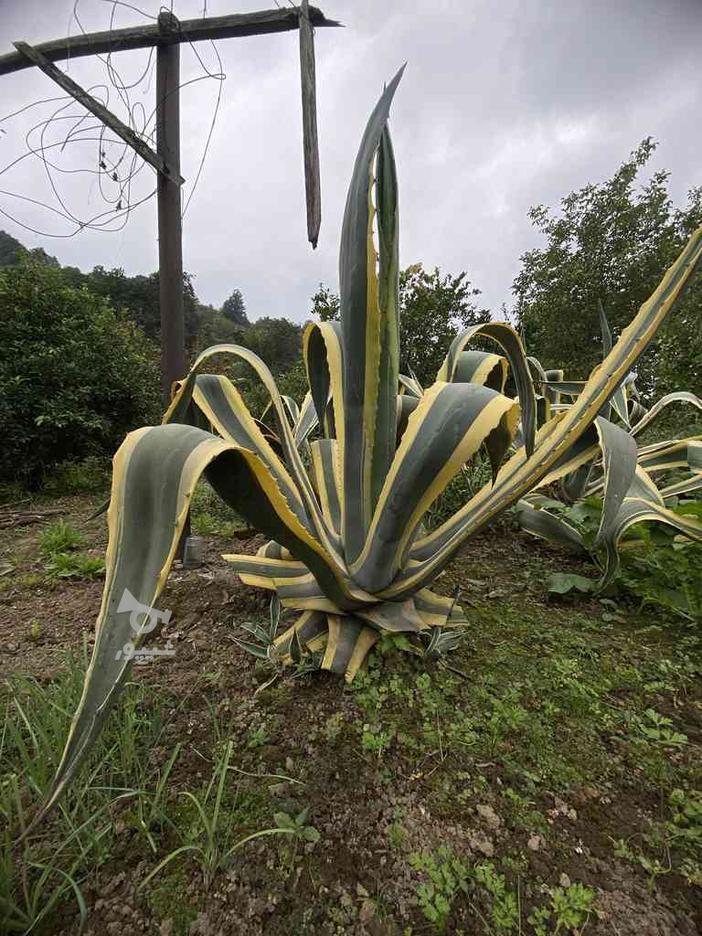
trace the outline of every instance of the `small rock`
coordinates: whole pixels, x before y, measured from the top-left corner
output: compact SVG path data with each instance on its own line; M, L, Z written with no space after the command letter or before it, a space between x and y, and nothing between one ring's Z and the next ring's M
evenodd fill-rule
M173 930L173 922L172 918L167 918L161 922L159 929L159 936L172 936Z
M359 897L369 897L369 893L365 887L361 884L357 882L356 892Z
M568 875L562 872L559 879L560 886L566 889L571 886L571 881Z
M485 821L489 827L495 830L499 828L501 824L501 820L492 807L488 804L478 804L476 807L477 812Z
M578 804L586 803L589 800L594 800L599 798L600 794L596 788L589 786L583 786L577 793L574 798Z
M486 836L481 833L479 833L472 836L469 841L471 847L487 857L492 857L494 854L494 848L493 844Z
M288 756L285 761L285 769L289 772L291 772L294 768L294 762L292 757Z
M527 843L527 847L531 850L535 852L539 850L541 846L541 838L538 834L533 834L529 839Z

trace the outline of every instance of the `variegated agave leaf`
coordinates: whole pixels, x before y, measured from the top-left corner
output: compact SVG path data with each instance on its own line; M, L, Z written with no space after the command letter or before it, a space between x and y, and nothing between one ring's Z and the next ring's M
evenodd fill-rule
M597 590L602 590L613 581L619 568L619 543L630 526L641 521L654 521L665 524L690 539L702 541L702 525L690 518L679 515L666 507L666 499L702 488L702 441L681 445L663 443L650 454L658 459L655 463L659 468L688 467L693 471L692 476L659 491L650 475L641 465L642 458L633 436L622 428L599 417L595 423L601 455L599 462L600 477L596 483L586 486L587 494L601 494L603 501L599 530L590 548L595 555L599 549L602 554L602 573ZM549 510L552 503L536 494L530 494L517 505L516 517L524 530L542 538L587 553L588 548L581 533L563 517ZM554 478L548 475L541 486Z
M702 401L693 394L683 391L667 394L648 411L640 405L633 372L628 372L602 412L613 410L626 432L601 417L596 420L598 448L592 450L593 432L589 429L572 448L568 456L557 468L568 467L568 473L559 477L560 495L565 503L570 504L585 496L601 494L604 498L601 526L593 546L606 548L606 561L600 588L609 583L617 570L616 546L628 525L622 527L621 520L632 512L634 503L641 509L642 478L646 476L647 503L654 502L660 509L668 500L702 489L702 473L699 469L699 437L664 441L637 448L636 436L648 429L671 404L687 404L702 409ZM583 550L585 545L579 532L560 515L543 508L538 495L533 494L520 501L516 517L525 530L543 538ZM537 360L529 358L535 381L572 400L567 404L557 403L554 408L562 412L571 407L585 386L584 382L551 381ZM647 519L666 523L695 538L696 526L676 521L677 514L647 508ZM649 475L674 470L691 472L658 490ZM612 350L612 337L601 302L599 308L605 356ZM552 473L542 481L540 487L557 478ZM612 483L614 472L620 477ZM626 501L627 509L620 511Z
M465 331L452 344L438 377L399 418L398 235L397 179L387 121L391 102L401 76L399 72L383 93L363 134L346 202L340 250L341 323L308 324L302 337L311 398L299 413L280 394L267 366L249 349L220 344L202 353L177 389L162 425L130 433L116 456L108 524L107 573L94 650L83 693L48 803L53 803L77 769L127 677L132 662L120 652L128 640L142 641L147 631L133 635L129 615L119 610L126 589L145 607L153 607L165 584L195 486L202 474L227 503L270 538L256 556L227 556L243 581L273 591L283 607L298 611L297 620L274 641L279 658L296 660L304 649L321 655L321 667L352 679L381 632L422 634L434 627L466 625L465 614L453 600L428 588L459 546L492 518L546 480L561 477L620 442L618 434L595 420L655 333L701 259L701 228L567 411L557 413L537 429L537 402L527 358L518 335L505 323L486 323ZM426 535L420 522L434 501L481 446L488 450L494 478L441 526ZM252 416L235 385L222 376L202 374L203 366L217 354L248 364L268 394L270 428ZM623 509L635 510L623 495L627 474L610 458L601 538L605 547L618 538ZM492 338L501 353L479 358L466 346L476 336ZM524 444L503 465L521 416ZM310 441L309 460L299 450L316 420L319 438ZM503 394L506 359L517 398ZM463 370L472 381L454 380ZM657 502L648 512L666 510Z

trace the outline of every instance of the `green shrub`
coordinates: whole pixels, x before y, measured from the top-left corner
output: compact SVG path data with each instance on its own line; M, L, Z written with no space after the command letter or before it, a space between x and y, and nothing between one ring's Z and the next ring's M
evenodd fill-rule
M111 461L107 456L89 456L81 461L68 461L58 464L52 471L43 487L43 493L56 495L95 494L109 492L111 477Z
M0 270L0 327L4 338L0 347L0 423L3 427L3 445L0 451L0 478L17 480L35 489L55 463L110 451L133 426L157 421L159 408L159 383L155 349L137 327L114 312L104 300L83 289L67 286L62 270L27 262L21 266Z

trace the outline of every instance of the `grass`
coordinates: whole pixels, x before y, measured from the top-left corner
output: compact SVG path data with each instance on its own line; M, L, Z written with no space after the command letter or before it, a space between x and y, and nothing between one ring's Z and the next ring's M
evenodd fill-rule
M109 859L114 842L114 818L130 800L150 798L149 771L143 753L158 733L163 708L155 698L147 716L143 710L144 694L138 690L126 693L121 720L115 720L74 787L70 790L47 825L19 840L31 823L32 813L48 788L59 759L73 709L80 694L85 663L70 657L60 680L44 687L35 680L16 676L8 681L4 702L4 717L0 742L0 814L4 826L0 846L1 890L0 895L0 928L4 932L28 932L34 930L66 900L73 900L82 920L87 912L82 891L84 881Z
M105 570L104 559L77 550L86 543L86 536L65 521L61 520L47 526L39 537L39 550L44 562L44 570L49 579L63 579L72 578L88 580L101 577Z
M216 755L212 773L209 782L202 792L181 791L191 807L192 819L183 827L175 825L176 832L182 841L176 848L169 852L143 880L141 887L145 887L175 861L185 857L195 861L201 875L205 892L210 890L217 874L230 866L233 856L248 843L267 836L288 835L314 842L316 830L306 825L306 816L301 814L293 818L284 813L276 813L274 826L254 831L242 837L236 832L241 818L237 796L228 807L225 795L229 786L231 762L233 757L234 747L231 738Z
M151 904L156 908L173 881L196 868L207 891L218 873L229 867L234 854L259 837L280 836L310 843L320 836L307 821L307 813L274 813L270 798L246 783L234 762L234 742L223 738L223 728L215 719L211 749L212 773L206 785L184 790L181 780L174 780L182 750L181 743L164 749L164 733L179 701L142 685L129 684L119 708L81 773L46 823L32 831L31 818L49 786L61 755L71 716L80 696L88 649L81 661L69 656L58 678L46 686L29 677L11 676L3 693L4 715L0 736L0 933L37 932L58 910L72 906L82 923L89 913L84 890L113 861L119 837L129 830L133 846L153 865L141 882ZM186 909L175 916L184 925L193 918ZM152 754L165 751L165 762Z

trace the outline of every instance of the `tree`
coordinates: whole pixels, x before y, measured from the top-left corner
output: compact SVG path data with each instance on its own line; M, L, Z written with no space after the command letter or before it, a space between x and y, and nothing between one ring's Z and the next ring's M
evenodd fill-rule
M224 303L221 310L222 314L236 325L241 326L245 326L249 324L246 312L245 304L242 293L239 289L235 289L229 297Z
M3 427L3 445L0 451L0 477L37 487L48 469L57 462L94 454L111 454L126 432L143 423L159 422L159 372L156 350L139 328L122 314L114 311L105 300L83 288L67 285L62 270L29 260L20 265L0 270L0 327L4 338L0 345L0 423Z
M197 331L194 353L198 354L212 345L223 343L229 343L242 344L243 329L235 324L220 311L209 305L198 304L197 309L198 320Z
M284 318L263 317L257 320L246 329L242 330L240 343L249 348L262 358L274 375L279 375L289 370L300 357L302 346L302 329L299 325Z
M125 310L126 314L136 322L150 338L159 338L160 331L159 273L155 272L148 275L128 276L122 268L107 270L101 266L96 266L90 273L84 274L75 269L74 281L76 285L84 284L93 293L107 298L113 307ZM186 346L192 347L198 327L197 306L198 302L192 281L191 273L183 272L183 302Z
M474 301L481 291L472 286L465 271L457 275L442 274L437 267L431 272L424 269L420 262L408 267L400 273L400 327L403 358L401 365L407 372L410 368L424 385L433 383L451 342L460 331L472 325L489 320L489 311L478 309ZM321 283L318 290L312 298L312 313L323 321L339 319L339 297Z
M574 191L561 200L559 214L542 205L532 208L528 215L536 228L547 239L544 247L532 249L522 256L522 268L514 282L515 312L529 351L549 367L562 367L571 378L585 378L601 358L602 350L597 300L602 302L615 337L628 324L679 252L690 233L702 220L702 187L689 192L686 208L674 208L668 192L669 171L655 171L648 182L640 185L639 178L656 147L650 138L644 140L609 180ZM702 330L699 326L702 291L699 279L688 291L638 366L638 386L644 393L657 395L676 389L700 390L702 386Z
M414 372L423 385L433 383L454 337L461 331L473 325L490 320L490 311L476 307L474 298L480 295L480 290L472 286L465 271L456 275L442 274L438 267L429 273L421 266L421 262L408 267L400 273L400 318L401 346L404 352L403 367Z
M315 315L322 321L338 320L340 317L340 303L339 296L333 292L330 288L320 282L318 290L312 297L312 314Z
M15 238L6 232L0 230L0 268L10 266L16 266L23 262L23 258L30 258L35 261L44 265L57 267L59 264L56 258L47 254L42 248L27 249Z

